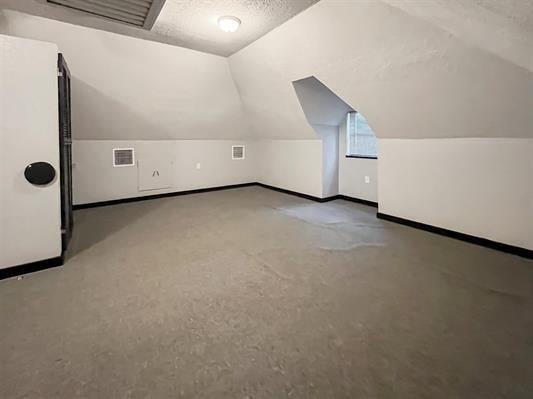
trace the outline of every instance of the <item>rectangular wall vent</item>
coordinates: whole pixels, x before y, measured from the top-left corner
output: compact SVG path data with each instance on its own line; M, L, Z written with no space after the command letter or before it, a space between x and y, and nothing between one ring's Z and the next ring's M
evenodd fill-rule
M87 13L119 22L150 30L152 27L166 0L46 0L50 4L60 6Z
M245 159L245 147L241 145L234 145L236 146L232 146L232 159L234 160Z
M134 166L135 162L134 155L134 148L114 148L113 151L113 166L116 167L130 166Z

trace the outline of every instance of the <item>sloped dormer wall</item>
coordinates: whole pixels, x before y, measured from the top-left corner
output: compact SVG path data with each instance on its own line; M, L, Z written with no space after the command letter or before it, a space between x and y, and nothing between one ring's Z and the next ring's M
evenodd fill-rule
M352 107L368 118L378 139L378 199L380 212L472 235L531 249L533 245L533 226L522 221L533 219L533 195L531 181L533 165L530 161L533 144L533 72L514 61L525 57L506 57L509 51L491 51L460 35L456 35L424 18L419 18L382 2L346 2L323 0L229 58L230 66L254 135L282 147L284 140L317 140L317 133L311 128L292 88L292 82L313 75ZM502 35L492 48L506 48L506 37ZM321 185L321 175L315 175L316 186ZM496 28L489 24L483 27L488 31Z

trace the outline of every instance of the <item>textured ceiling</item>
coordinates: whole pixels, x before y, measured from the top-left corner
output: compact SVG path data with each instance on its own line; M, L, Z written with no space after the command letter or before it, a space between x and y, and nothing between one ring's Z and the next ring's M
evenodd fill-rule
M473 46L479 47L528 70L533 72L533 9L533 0L426 0L422 1L404 0L381 0L411 15L425 20Z
M162 36L171 38L187 47L227 56L232 54L249 44L316 2L319 0L167 0L153 28L154 32ZM237 33L224 33L218 27L216 23L219 16L232 15L241 19L242 23Z
M7 8L31 14L70 23L179 46L224 56L229 56L267 33L320 0L167 0L151 31L133 27L55 5L46 4L46 0L0 0L0 8ZM238 17L242 22L240 29L234 33L226 33L220 30L216 24L218 16L231 15Z
M175 45L226 56L234 53L265 34L318 1L319 0L167 0L151 32L53 5L46 4L46 0L0 0L0 8L4 7L48 18L136 37ZM466 42L489 51L533 72L533 0L380 0L391 6L439 27ZM238 16L242 21L242 27L234 34L221 32L215 24L217 17L228 14ZM370 0L331 0L332 7L340 7L348 2L354 2L362 5L374 2Z

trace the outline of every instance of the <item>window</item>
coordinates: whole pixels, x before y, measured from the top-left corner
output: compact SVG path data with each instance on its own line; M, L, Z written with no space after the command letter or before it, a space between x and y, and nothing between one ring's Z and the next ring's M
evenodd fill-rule
M377 158L377 147L376 138L371 128L364 117L359 112L350 112L347 116L347 151L346 156L366 158Z

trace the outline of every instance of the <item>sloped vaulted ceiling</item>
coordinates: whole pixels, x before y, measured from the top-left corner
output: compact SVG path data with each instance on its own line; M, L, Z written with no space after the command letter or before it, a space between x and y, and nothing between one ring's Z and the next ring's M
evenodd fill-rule
M284 138L305 138L316 137L306 121L291 83L296 80L313 75L352 107L363 113L373 126L377 136L383 138L504 137L533 137L533 73L523 66L528 62L518 62L503 54L476 45L470 36L464 39L428 20L382 2L341 2L333 0L323 0L244 49L230 57L230 65L254 133L261 137ZM505 35L497 38L502 42L492 46L503 48L509 39Z
M0 0L0 8L6 8L60 21L134 37L178 46L219 55L226 56L234 53L320 0L107 0ZM223 34L216 24L217 18L224 15L235 15L243 21L237 34ZM142 29L132 26L139 24L139 15L132 15L124 10L142 10L150 2L157 6L154 13L150 13L147 24L140 24L146 29ZM118 12L110 10L116 10L117 4L121 5ZM103 18L102 14L112 18ZM159 14L154 22L155 14Z
M410 15L424 20L450 33L473 46L478 47L526 69L533 72L533 53L531 49L533 44L533 2L526 0L440 0L422 1L400 0L382 0L391 6L399 9Z
M229 75L226 59L218 60L232 93L228 101L221 92L218 101L223 109L228 102L236 117L232 118L231 129L241 120L240 99L253 136L265 138L296 139L317 138L302 109L292 82L313 76L352 108L362 112L369 121L378 137L385 138L506 137L533 137L533 4L525 0L435 0L413 1L408 0L356 1L322 0L228 58L233 81ZM44 0L0 0L0 4L42 4ZM77 43L71 42L72 51L81 51ZM60 40L70 42L64 34ZM41 22L46 33L48 24ZM167 60L170 76L173 70ZM315 1L301 0L308 5ZM247 125L240 128L248 132ZM234 90L233 80L239 92Z

